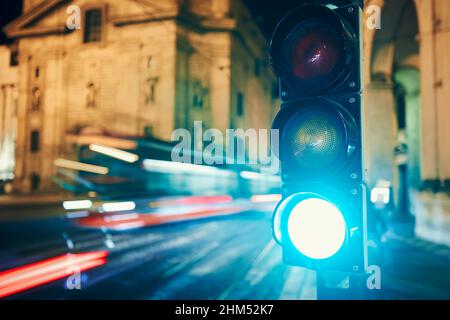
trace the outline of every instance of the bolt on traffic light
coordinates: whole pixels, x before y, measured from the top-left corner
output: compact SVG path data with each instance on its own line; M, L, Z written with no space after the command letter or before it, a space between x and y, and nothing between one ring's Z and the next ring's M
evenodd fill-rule
M288 264L319 270L340 271L354 273L364 272L366 265L366 193L363 181L362 148L361 49L361 8L355 4L333 9L323 5L303 5L283 18L274 32L271 43L272 64L279 76L282 105L273 125L274 129L280 129L280 147L278 156L281 162L283 189L283 199L277 208L274 217L274 236L283 249L283 260Z

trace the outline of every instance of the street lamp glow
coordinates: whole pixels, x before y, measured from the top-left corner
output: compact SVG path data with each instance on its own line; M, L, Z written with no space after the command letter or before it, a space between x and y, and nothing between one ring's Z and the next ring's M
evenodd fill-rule
M341 248L344 243L346 235L346 224L342 214L339 209L328 201L316 198L303 200L294 207L288 220L288 230L289 236L294 246L298 250L304 255L312 259L321 260L328 259L337 253Z

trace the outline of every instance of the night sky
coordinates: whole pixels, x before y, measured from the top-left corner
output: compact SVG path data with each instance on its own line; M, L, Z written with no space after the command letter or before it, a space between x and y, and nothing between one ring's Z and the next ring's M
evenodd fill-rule
M278 21L289 11L306 2L320 1L322 0L243 0L245 4L249 7L265 34L269 38ZM16 17L20 15L22 8L22 0L10 0L8 1L0 1L0 29L3 29L4 26ZM329 0L325 2L350 2L353 0ZM6 39L2 31L0 34L0 43L4 43Z
M0 1L0 44L7 42L7 40L3 32L1 31L5 25L9 23L12 20L21 14L22 8L22 0L10 0L8 1Z
M261 27L267 38L269 38L278 23L283 17L285 15L292 10L305 3L332 3L338 5L345 5L358 2L363 0L242 0L249 8L252 12L256 20Z

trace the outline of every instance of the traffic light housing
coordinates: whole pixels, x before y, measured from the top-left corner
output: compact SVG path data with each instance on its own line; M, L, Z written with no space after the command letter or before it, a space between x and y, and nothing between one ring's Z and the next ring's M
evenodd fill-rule
M348 5L333 9L323 5L303 5L283 18L274 32L271 43L272 65L279 76L282 105L272 127L279 130L280 136L278 156L281 162L283 198L274 213L274 236L283 249L283 259L287 264L306 267L313 269L359 273L364 272L367 265L366 242L366 192L363 180L362 134L361 63L362 46L361 41L361 9L359 5Z

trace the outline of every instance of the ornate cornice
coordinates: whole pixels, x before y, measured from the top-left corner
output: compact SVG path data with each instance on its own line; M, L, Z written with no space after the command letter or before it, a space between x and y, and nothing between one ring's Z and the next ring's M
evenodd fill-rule
M67 30L64 25L62 25L51 27L37 27L33 25L38 19L56 7L65 3L70 2L70 0L48 0L40 3L24 14L7 25L4 30L8 37L13 38L42 35L63 33Z

